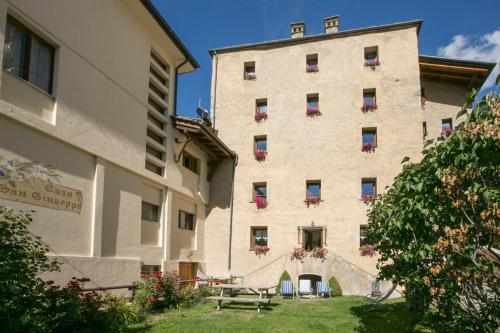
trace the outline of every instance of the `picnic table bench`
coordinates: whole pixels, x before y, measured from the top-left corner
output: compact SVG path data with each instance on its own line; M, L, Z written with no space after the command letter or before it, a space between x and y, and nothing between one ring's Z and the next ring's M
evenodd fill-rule
M260 313L260 309L262 305L269 305L270 303L269 292L268 294L269 289L273 288L275 286L264 286L228 284L220 284L213 287L221 290L220 295L207 297L208 300L217 301L218 304L217 311L221 308L223 302L234 303L240 303L253 304L257 305L257 312ZM237 294L243 290L249 290L259 297L236 297ZM229 296L224 296L224 291L229 291ZM263 295L265 291L266 296L264 299Z

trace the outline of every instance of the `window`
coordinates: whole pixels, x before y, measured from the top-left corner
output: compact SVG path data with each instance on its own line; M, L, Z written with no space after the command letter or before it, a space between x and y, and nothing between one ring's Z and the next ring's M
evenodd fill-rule
M376 146L376 137L377 135L376 128L363 128L362 131L362 143L365 144L371 144L374 146Z
M428 133L427 128L427 124L425 120L422 124L423 135L423 139L424 141L427 137Z
M267 114L267 99L260 99L256 100L256 112L259 113Z
M450 135L452 131L453 127L452 126L452 119L450 118L446 118L448 119L444 119L443 118L441 127L442 129L442 134L446 136Z
M161 272L161 265L141 265L141 273L147 275L151 275L155 273Z
M318 55L316 54L311 54L306 56L306 72L310 73L313 72L317 72L319 71L318 62Z
M179 228L182 229L194 231L196 227L196 224L195 215L191 213L188 213L183 211L179 211Z
M311 116L319 115L321 114L319 108L319 94L308 94L307 97L307 102L306 115Z
M362 193L362 197L372 197L376 195L376 179L363 179L362 182L362 189L361 187Z
M145 168L150 171L159 175L163 175L162 174L163 169L160 167L147 161L145 163Z
M141 216L142 219L154 222L159 222L160 214L160 207L157 205L152 204L144 201L142 201L142 205Z
M30 82L41 89L50 94L52 93L54 58L54 47L49 44L24 26L16 20L9 16L7 20L5 39L3 69L8 72Z
M360 225L359 238L359 243L360 247L364 245L371 245L371 243L367 237L366 235L366 231L368 227L367 225Z
M147 144L146 147L146 152L151 155L157 158L158 159L163 160L163 152Z
M160 144L163 144L163 137L159 135L153 131L149 129L147 129L147 136Z
M251 250L255 249L256 246L267 246L268 244L268 232L267 227L251 227L250 234L250 248Z
M318 227L303 227L305 228L299 227L299 241L302 245L305 250L310 251L317 247L321 248L325 245L326 235L326 228Z
M267 199L267 184L265 183L254 183L253 188L254 186L253 197L254 201L255 199L255 198L259 197L260 198L268 200Z
M245 62L244 65L244 79L247 80L255 80L256 78L255 62Z
M165 72L169 74L170 72L170 66L166 63L161 60L160 59L154 52L151 52L150 56Z
M365 66L370 66L373 70L375 65L376 66L380 65L379 58L378 50L378 46L373 46L371 47L366 47L364 50L364 62Z
M199 173L199 160L189 154L185 152L183 154L183 166L188 169L197 174Z
M267 137L265 136L255 136L254 139L254 152L261 151L266 152L267 150Z
M372 105L376 105L376 90L374 89L364 89L363 92L363 105L368 105L366 106Z
M306 200L315 199L321 199L321 181L317 180L313 181L306 181Z
M163 107L159 104L153 99L150 97L148 97L148 102L149 106L150 106L155 110L162 114L165 114L166 108Z

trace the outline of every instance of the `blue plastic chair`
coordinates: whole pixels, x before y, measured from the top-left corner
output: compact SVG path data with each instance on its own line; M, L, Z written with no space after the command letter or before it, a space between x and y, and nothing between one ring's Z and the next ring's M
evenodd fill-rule
M327 282L318 281L316 284L316 289L317 297L320 297L320 295L326 296L327 294L330 298L331 296L331 288L329 287L329 283Z
M281 282L280 295L282 299L283 297L284 296L292 296L292 299L296 298L295 297L295 292L292 281L290 280L285 280Z

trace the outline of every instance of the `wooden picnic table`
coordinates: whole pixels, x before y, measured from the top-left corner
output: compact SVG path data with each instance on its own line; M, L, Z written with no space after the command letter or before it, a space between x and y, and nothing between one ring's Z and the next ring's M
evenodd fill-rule
M262 304L270 304L269 289L273 288L276 286L266 285L251 285L229 284L221 284L213 286L213 288L220 289L220 295L208 297L209 300L217 301L218 303L217 311L221 308L222 302L226 301L230 303L242 303L257 304L257 312L260 312L260 308ZM259 296L258 297L250 298L236 297L238 293L245 290L248 290ZM225 291L229 291L229 296L224 296ZM265 292L265 298L263 297Z

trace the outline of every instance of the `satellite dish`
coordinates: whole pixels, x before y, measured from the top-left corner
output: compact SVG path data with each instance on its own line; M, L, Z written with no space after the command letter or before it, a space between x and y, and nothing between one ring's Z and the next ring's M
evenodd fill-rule
M205 108L198 107L196 110L196 112L201 119L206 119L208 118L209 114L208 110L204 109Z

